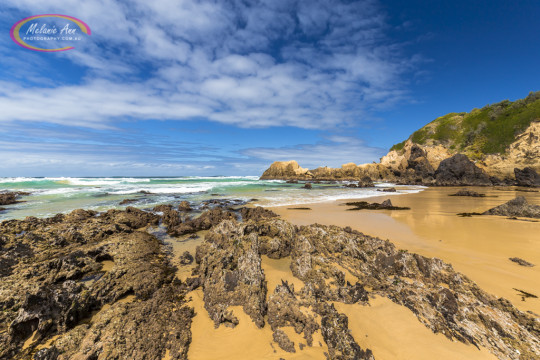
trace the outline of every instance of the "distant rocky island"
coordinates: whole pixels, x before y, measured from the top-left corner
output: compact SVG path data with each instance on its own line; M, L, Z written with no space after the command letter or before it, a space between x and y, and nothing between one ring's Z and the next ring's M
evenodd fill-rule
M540 186L540 106L540 91L530 93L526 98L511 102L507 100L465 113L453 113L437 118L411 135L408 139L392 147L389 152L376 163L357 165L353 163L347 163L338 168L320 167L312 170L303 168L295 161L275 162L262 174L261 179L271 179L317 181L338 181L342 180L359 181L368 177L373 180L394 182L400 184L417 184L437 186L500 185Z

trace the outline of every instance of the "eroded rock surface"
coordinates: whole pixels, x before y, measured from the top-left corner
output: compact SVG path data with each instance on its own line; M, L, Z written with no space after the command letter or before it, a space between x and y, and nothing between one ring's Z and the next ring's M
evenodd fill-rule
M345 228L319 225L293 226L266 209L245 208L235 212L217 208L192 218L169 206L161 206L158 214L128 208L124 211L113 210L100 214L90 211L80 210L46 219L11 220L0 223L0 359L163 359L186 359L191 339L190 329L193 310L185 300L192 289L202 287L205 312L217 326L236 326L239 322L229 307L239 305L258 327L270 327L275 345L288 352L298 352L307 346L315 346L314 335L326 343L329 359L373 359L378 355L360 347L348 328L349 319L332 304L337 302L367 306L371 297L382 296L410 309L426 327L453 340L484 347L502 359L534 359L540 357L540 319L518 310L507 300L490 295L443 261L398 250L392 243ZM195 264L191 277L183 281L174 278L176 270L171 264L172 256L159 241L145 230L161 223L172 233L185 224L192 230L209 229L195 253ZM269 290L261 256L288 261L297 286L285 281ZM183 253L180 264L192 262L192 254ZM302 337L293 341L286 333L292 329Z
M99 215L91 211L80 210L46 219L9 220L0 224L1 243L0 254L2 270L0 276L0 359L73 359L162 358L168 350L173 359L185 359L191 338L190 328L192 309L184 305L185 290L174 278L174 269L169 263L158 240L142 230L145 226L158 224L158 216L132 208L125 211L112 210ZM169 334L165 337L156 337L155 334Z
M482 215L494 215L514 217L540 218L540 206L528 203L525 197L519 196L503 204L498 206L484 212Z
M197 251L198 274L205 279L204 289L206 306L216 322L231 322L224 310L229 306L242 303L236 299L244 299L243 308L257 324L262 324L262 318L265 314L281 347L291 350L295 345L288 342L278 330L285 326L291 326L309 342L310 333L319 330L328 346L331 359L369 359L377 356L366 349L361 349L347 330L347 316L339 313L331 306L332 302L367 304L371 295L383 296L410 309L425 326L453 340L484 347L500 358L519 359L540 357L540 320L518 310L507 300L496 298L483 291L473 282L439 259L432 259L398 250L390 242L364 235L358 232L333 226L314 225L297 227L277 218L239 223L234 220L228 220L211 229L204 243ZM297 289L285 282L272 291L265 308L264 300L267 289L261 286L265 281L256 257L266 255L275 259L290 257L292 274L303 282L304 287ZM247 257L249 266L243 265L249 275L241 277L235 271ZM345 278L356 278L354 285Z
M518 186L534 187L540 187L540 175L531 167L526 167L522 169L515 168L514 171L516 182Z
M455 155L442 161L441 162L435 173L435 184L441 186L460 186L464 185L473 186L481 186L492 185L492 182L487 174L473 163L466 155L460 154Z

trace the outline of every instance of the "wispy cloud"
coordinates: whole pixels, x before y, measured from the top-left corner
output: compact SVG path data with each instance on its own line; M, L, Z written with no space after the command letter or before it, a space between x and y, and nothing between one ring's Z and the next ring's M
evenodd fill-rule
M302 167L315 168L321 166L339 167L345 163L349 162L364 163L369 162L384 155L385 149L367 146L363 141L353 137L341 136L333 136L316 144L310 144L298 145L294 147L272 148L255 148L243 150L243 154L252 157L266 160L268 165L274 161L281 161L296 160Z
M400 46L385 37L385 19L375 1L238 1L133 1L129 6L122 1L106 0L83 2L73 0L38 2L27 0L8 0L7 5L26 14L60 12L79 17L91 26L94 35L82 47L58 55L84 68L85 73L77 84L58 84L54 86L30 87L23 81L2 83L0 94L0 121L42 121L60 124L102 128L126 119L191 120L199 118L244 127L293 126L301 128L322 129L355 124L366 112L375 107L402 99L406 96L401 78L404 73L411 70L415 60L401 56Z

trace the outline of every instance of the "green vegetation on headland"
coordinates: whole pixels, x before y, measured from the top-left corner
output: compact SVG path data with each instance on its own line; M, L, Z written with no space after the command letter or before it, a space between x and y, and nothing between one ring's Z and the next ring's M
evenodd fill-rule
M424 145L442 145L453 152L461 152L472 158L480 158L486 154L503 154L511 143L515 141L517 135L524 131L534 120L540 120L540 91L529 93L526 98L514 101L505 100L495 104L485 106L481 109L474 109L468 113L450 113L434 120L412 134L409 138L413 143ZM391 150L402 150L406 141L393 145Z

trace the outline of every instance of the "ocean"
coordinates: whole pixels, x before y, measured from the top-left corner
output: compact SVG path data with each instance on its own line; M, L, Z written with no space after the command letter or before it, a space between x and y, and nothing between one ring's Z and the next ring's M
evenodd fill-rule
M7 210L0 212L0 220L19 219L29 216L45 217L60 213L66 213L78 208L91 209L97 211L104 211L117 208L122 209L126 207L118 204L125 199L134 199L129 205L143 209L151 208L160 204L177 204L184 200L196 205L206 200L215 199L235 199L252 202L264 207L284 205L296 206L304 204L343 199L361 199L384 195L393 196L401 194L423 191L423 186L397 186L387 183L376 183L376 188L346 188L343 183L333 184L314 184L311 190L303 189L303 183L293 184L278 180L261 180L256 176L228 177L230 176L212 176L208 177L187 176L183 177L97 177L77 178L73 177L45 178L35 177L0 178L0 190L31 192L31 195L22 197L20 203L4 206ZM397 193L381 193L376 189L393 185L397 189Z

